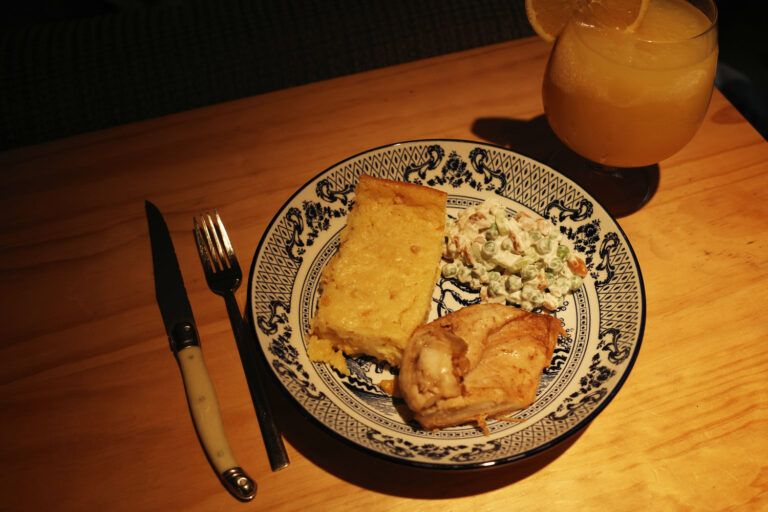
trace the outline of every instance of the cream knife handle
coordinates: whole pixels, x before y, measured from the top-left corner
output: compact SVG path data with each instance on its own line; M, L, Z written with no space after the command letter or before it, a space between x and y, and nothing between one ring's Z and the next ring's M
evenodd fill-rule
M226 437L216 394L206 366L203 360L200 345L191 345L183 348L175 353L180 365L190 409L197 432L206 453L225 486L239 500L251 500L255 494L256 487L254 482L239 466L232 452Z

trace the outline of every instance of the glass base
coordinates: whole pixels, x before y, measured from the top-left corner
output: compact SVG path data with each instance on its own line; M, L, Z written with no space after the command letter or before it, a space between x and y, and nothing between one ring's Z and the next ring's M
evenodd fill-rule
M608 168L589 161L578 155L562 143L552 130L545 116L540 115L528 120L503 118L481 118L474 121L472 128L473 133L479 137L527 156L546 164L572 179L598 200L615 218L626 216L639 210L652 198L659 185L659 165L631 168Z
M616 218L627 216L641 209L652 197L658 188L659 182L659 166L655 164L641 167L623 168L605 166L588 160L566 148L562 148L550 156L545 163L554 169L566 175L580 185L596 199Z

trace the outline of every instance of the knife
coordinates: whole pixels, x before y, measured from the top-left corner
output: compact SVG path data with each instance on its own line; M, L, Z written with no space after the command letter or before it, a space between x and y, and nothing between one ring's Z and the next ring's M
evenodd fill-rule
M180 367L188 403L197 433L208 458L226 489L235 497L242 501L252 500L256 491L256 484L241 468L234 457L225 434L217 397L203 359L198 334L169 231L160 211L149 201L144 202L149 229L152 252L156 296L171 347Z

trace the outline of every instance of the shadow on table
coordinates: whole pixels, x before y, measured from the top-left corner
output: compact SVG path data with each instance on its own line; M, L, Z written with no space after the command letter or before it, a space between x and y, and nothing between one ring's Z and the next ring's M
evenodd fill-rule
M657 190L659 182L659 165L629 169L618 174L596 172L586 164L585 160L562 143L552 130L545 116L540 115L528 120L505 118L478 118L473 124L470 130L478 137L494 144L499 145L543 163L562 173L580 185L594 197L616 218L626 216L638 210L650 200Z
M493 468L470 470L432 470L413 467L385 460L364 452L327 432L313 420L308 419L285 393L272 386L275 393L273 402L280 426L287 441L306 458L319 467L337 477L357 486L378 492L396 496L425 499L452 498L480 494L504 487L524 479L545 467L565 452L583 433L583 429L559 444L530 458Z

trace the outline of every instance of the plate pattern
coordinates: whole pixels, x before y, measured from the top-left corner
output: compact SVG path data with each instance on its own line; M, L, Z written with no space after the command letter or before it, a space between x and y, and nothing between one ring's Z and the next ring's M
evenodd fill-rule
M620 388L639 350L644 325L645 301L640 270L628 241L612 217L576 184L550 168L509 150L476 142L442 140L401 143L365 152L329 168L303 187L280 210L262 238L253 261L249 285L250 315L259 343L278 380L309 416L343 439L374 454L399 462L434 468L466 468L493 465L530 456L570 436L599 413ZM393 370L367 358L350 360L351 377L346 377L324 365L307 360L305 335L319 295L318 287L321 270L336 251L345 216L354 202L354 187L361 173L440 188L449 193L449 215L489 197L496 197L512 212L525 209L550 219L584 258L591 273L582 288L573 294L556 314L563 322L569 337L561 337L550 367L544 372L534 405L514 415L522 422L489 421L489 436L470 426L426 432L410 419L404 403L381 392L377 382L391 376ZM433 296L433 318L478 300L475 294L453 281L440 279Z

